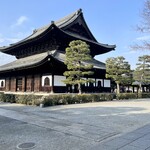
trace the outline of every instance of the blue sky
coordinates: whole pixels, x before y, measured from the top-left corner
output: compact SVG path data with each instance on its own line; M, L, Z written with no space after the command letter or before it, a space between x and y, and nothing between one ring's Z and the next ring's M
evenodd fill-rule
M140 23L141 19L140 14L142 10L143 6L145 0L83 0L57 0L53 1L47 0L12 0L14 1L6 0L0 0L1 4L0 5L0 46L4 46L18 41L26 37L31 34L33 30L42 26L49 24L53 20L57 20L81 8L84 14L85 19L91 31L95 37L100 43L111 44L116 44L116 50L96 57L100 61L105 62L106 59L110 57L124 56L127 61L131 64L131 68L134 69L137 62L138 56L148 54L148 51L132 51L130 46L141 41L141 39L150 39L150 36L145 34L144 35L139 33L135 30L136 25ZM16 58L0 53L0 65L13 61Z

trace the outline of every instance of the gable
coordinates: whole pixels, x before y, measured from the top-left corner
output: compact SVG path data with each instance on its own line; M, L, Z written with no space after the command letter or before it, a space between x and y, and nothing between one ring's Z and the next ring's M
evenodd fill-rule
M93 41L97 42L95 38L89 29L84 19L83 14L81 11L81 10L77 13L81 13L77 15L79 16L72 22L66 26L61 29L69 33L73 33L71 34L76 35L80 36L84 38L86 38Z

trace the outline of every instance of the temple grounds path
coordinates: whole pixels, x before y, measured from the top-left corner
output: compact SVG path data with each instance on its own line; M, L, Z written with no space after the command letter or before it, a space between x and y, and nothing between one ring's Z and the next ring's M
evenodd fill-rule
M0 150L18 150L18 145L25 143L27 147L31 144L28 143L34 143L34 147L31 149L40 150L88 150L93 149L112 150L121 149L119 150L129 149L139 150L150 149L150 143L150 128L150 99L140 99L136 100L114 101L107 102L91 103L81 104L67 105L63 105L51 107L47 107L43 108L32 106L27 106L18 104L0 103ZM139 141L144 142L146 142L140 145ZM144 139L146 135L147 140Z

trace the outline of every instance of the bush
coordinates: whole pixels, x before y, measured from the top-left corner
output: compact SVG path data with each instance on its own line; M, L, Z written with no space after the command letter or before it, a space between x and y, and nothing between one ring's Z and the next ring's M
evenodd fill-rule
M13 94L8 94L0 93L0 101L5 102L15 103L16 102L15 99L15 95Z
M43 105L44 103L44 106L53 106L57 104L56 99L55 99L51 96L47 96L49 97L45 97L42 102Z
M141 98L150 98L150 93L140 93Z
M80 94L82 95L74 94L70 94L52 95L46 96L30 94L20 95L8 94L0 93L0 101L7 102L24 104L29 105L34 105L39 106L40 104L44 104L44 106L65 105L68 104L87 103L92 102L109 101L110 101L114 99L119 99L117 100L126 99L136 99L140 97L143 98L150 98L150 93L138 93L140 94L134 93L123 93L117 94L117 95L113 93L109 93L89 94Z
M27 94L25 95L16 95L16 103L24 104L29 105L38 105L36 106L40 105L42 96L39 96L31 94Z
M116 97L118 100L125 99L137 99L138 98L138 94L136 93L120 93L116 95Z
M113 100L113 99L115 95L111 93L110 94L106 93L102 93L104 94L80 94L82 95L74 94L69 94L55 95L51 95L46 97L42 100L42 104L44 104L44 106L48 106L61 105L70 104L85 103L92 102L107 101Z
M0 100L1 102L5 102L5 94L4 93L0 93Z

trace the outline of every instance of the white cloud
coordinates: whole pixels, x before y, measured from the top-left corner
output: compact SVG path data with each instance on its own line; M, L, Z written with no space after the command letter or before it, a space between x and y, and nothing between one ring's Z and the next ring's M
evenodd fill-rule
M0 47L3 46L7 46L7 45L15 43L23 39L31 34L31 32L18 32L14 33L15 37L14 36L12 37L13 36L7 37L3 36L5 35L0 34Z
M144 36L136 38L136 40L140 41L149 40L150 40L150 35L146 35L148 36Z
M21 40L20 38L0 38L0 46L4 46L8 45L12 43L15 43Z
M28 17L24 16L20 16L16 21L16 23L15 23L11 26L12 28L17 26L21 26L22 24L28 20Z
M17 26L21 25L29 19L25 16L22 16L18 18L16 25L19 25Z
M5 40L2 38L0 38L0 43L3 43Z

